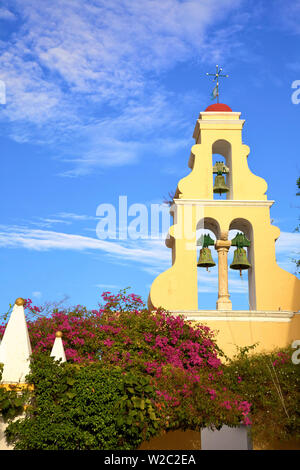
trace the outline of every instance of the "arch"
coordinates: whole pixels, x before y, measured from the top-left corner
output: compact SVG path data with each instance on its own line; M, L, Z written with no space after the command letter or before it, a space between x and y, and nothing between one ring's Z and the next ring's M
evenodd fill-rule
M196 230L203 229L211 230L215 236L217 240L220 238L221 232L219 223L216 219L209 217L202 217L198 222L196 228Z
M249 310L256 310L256 295L255 272L255 253L254 240L253 227L251 223L247 219L241 218L237 218L232 220L229 226L229 230L235 230L243 232L250 241L251 242L250 247L247 248L247 256L251 266L248 271L248 282L249 304Z
M239 230L243 232L250 241L252 241L251 238L253 235L253 227L251 223L246 219L242 218L237 218L232 220L229 226L229 230Z
M216 301L218 297L218 256L213 246L210 246L213 260L216 264L215 266L206 270L197 266L197 279L198 301L198 310L215 310ZM199 238L199 232L202 234L209 234L212 239L218 240L220 237L221 231L219 223L216 219L209 217L203 217L197 223L196 227L197 241ZM197 261L199 256L201 247L197 245L196 249L197 255Z
M229 172L226 176L226 183L229 187L229 191L226 195L226 199L233 199L232 175L232 147L230 142L224 139L217 139L212 145L212 156L216 154L220 155L224 157L226 166L229 168Z
M212 152L215 153L222 155L226 160L227 165L228 164L230 163L229 160L231 157L231 143L228 141L224 139L217 139L212 145Z

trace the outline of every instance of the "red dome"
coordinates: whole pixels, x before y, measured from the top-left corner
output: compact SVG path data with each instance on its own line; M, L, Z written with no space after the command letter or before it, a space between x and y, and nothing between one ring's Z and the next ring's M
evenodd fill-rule
M205 109L205 112L232 112L232 110L228 105L221 103L215 103L209 106Z

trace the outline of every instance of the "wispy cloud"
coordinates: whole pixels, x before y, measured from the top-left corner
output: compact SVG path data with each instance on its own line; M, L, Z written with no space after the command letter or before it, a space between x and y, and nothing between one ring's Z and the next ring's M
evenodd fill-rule
M7 8L3 7L1 7L0 10L0 19L3 20L10 20L8 21L16 20L14 13Z
M110 2L79 0L62 0L54 6L38 0L26 2L19 0L3 1L2 17L18 16L18 23L14 34L9 36L7 43L0 42L0 79L5 80L7 91L7 105L2 109L3 131L19 142L31 141L53 145L53 156L59 150L59 157L68 167L60 174L74 177L90 173L94 167L129 164L137 161L152 142L164 152L171 153L183 143L179 138L169 139L166 131L182 125L181 98L167 93L165 88L159 85L160 74L180 63L192 59L213 61L219 57L224 58L233 53L234 44L239 45L238 34L247 20L239 18L235 21L232 17L230 27L223 27L211 34L211 29L240 6L242 0L221 0L217 3L208 1L154 0L114 0ZM104 120L98 116L109 116Z
M104 240L75 234L71 234L49 230L35 229L17 226L1 226L0 227L0 247L7 248L20 248L37 251L61 250L94 253L103 253L116 263L134 263L138 267L154 277L171 266L171 252L161 239L115 240ZM276 244L276 252L279 265L292 272L294 267L290 256L300 252L300 235L296 233L282 232L280 237ZM218 278L216 268L207 272L199 269L198 280L198 289L200 293L218 292ZM229 283L231 292L246 293L248 289L247 275L243 278L237 278L229 269ZM70 214L76 218L77 214Z
M276 20L276 22L290 34L300 34L300 26L299 22L300 12L300 0L294 0L291 2L287 2L284 0L277 0L273 3L271 11L273 11L273 15Z
M96 284L95 287L107 289L119 289L119 286L112 284L107 284L103 283L105 284Z
M45 217L34 217L29 220L23 220L18 217L19 226L21 222L25 226L32 226L37 227L40 229L51 228L57 225L71 225L75 223L85 222L92 221L96 221L100 219L95 216L90 215L86 214L80 214L65 212L59 212L59 213ZM95 228L91 229L92 228L85 228L88 230L93 230L95 233Z
M42 292L38 291L33 291L32 293L32 297L39 299L42 297Z
M57 214L57 216L64 220L79 221L95 220L99 219L97 217L85 214L80 214L64 212L61 212Z
M276 250L276 254L280 255L285 254L287 254L292 255L300 252L300 233L294 232L281 232L280 236L276 242L275 246Z
M170 259L170 255L169 251L164 245L161 240L127 240L122 243L118 241L114 241L100 240L96 238L47 230L33 229L14 226L12 227L0 226L0 247L7 248L22 248L37 251L59 250L95 253L96 252L104 253L112 259L118 260L135 262L139 265L145 266L166 267Z

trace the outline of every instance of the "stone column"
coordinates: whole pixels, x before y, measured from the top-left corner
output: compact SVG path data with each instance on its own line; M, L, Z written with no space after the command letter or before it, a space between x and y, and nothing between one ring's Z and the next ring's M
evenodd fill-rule
M218 299L216 305L217 310L232 310L232 304L229 298L230 296L228 290L228 252L231 245L231 240L216 240L215 247L218 253L218 288L219 286L218 295Z

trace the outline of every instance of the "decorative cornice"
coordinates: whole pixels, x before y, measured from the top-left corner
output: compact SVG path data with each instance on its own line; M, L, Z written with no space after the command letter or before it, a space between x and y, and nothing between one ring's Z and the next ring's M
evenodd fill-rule
M272 322L290 322L291 320L297 312L285 311L256 311L242 310L238 311L226 310L196 310L192 311L183 310L179 311L170 311L174 315L183 315L187 320L194 321L229 321Z
M224 200L202 199L174 199L174 203L177 205L192 205L209 206L213 206L217 207L222 206L226 207L227 206L231 207L240 206L251 206L258 207L263 206L270 207L276 202L273 200Z
M204 115L205 116L220 115L231 116L229 117L234 116L232 117L238 116L238 118L241 114L241 112L237 112L219 111L202 111L201 113L200 111L200 116Z

